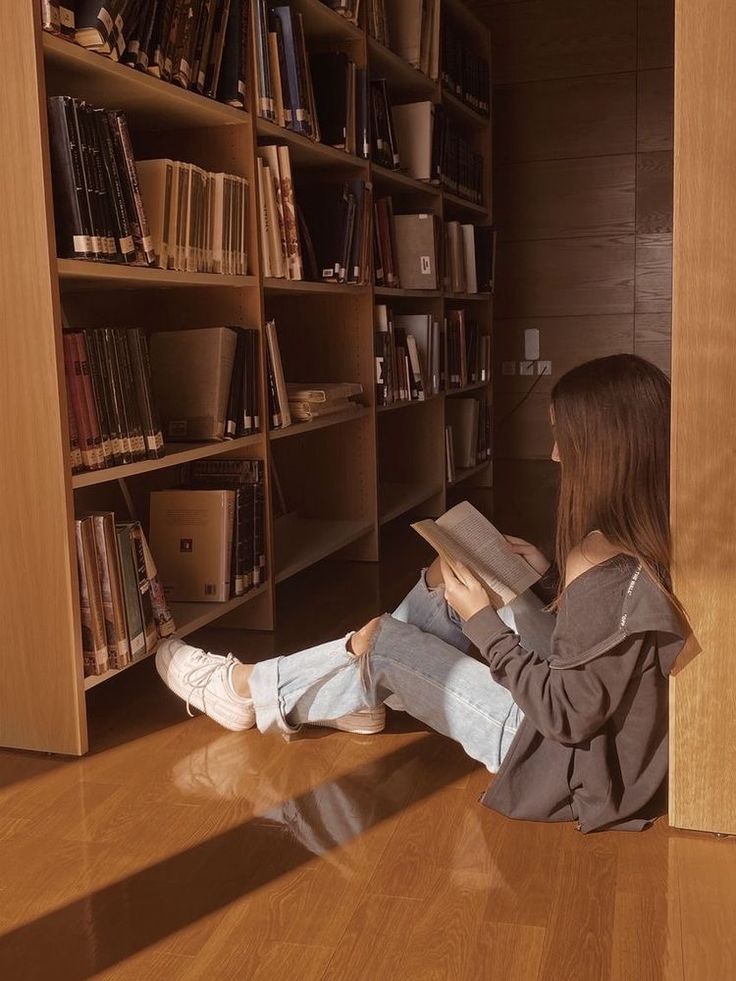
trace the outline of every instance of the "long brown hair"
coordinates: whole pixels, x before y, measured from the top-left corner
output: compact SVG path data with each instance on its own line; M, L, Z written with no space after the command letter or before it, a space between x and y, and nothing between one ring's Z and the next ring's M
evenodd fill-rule
M561 465L556 542L557 562L564 583L564 569L570 552L595 530L602 532L611 544L638 558L646 571L682 609L672 594L670 574L671 547L669 521L670 384L664 373L654 365L638 356L623 354L592 360L573 369L560 378L552 390L552 417Z

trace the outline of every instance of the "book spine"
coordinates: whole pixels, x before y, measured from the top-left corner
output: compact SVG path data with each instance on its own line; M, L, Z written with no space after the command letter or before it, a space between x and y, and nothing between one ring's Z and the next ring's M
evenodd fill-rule
M92 520L94 535L97 565L98 569L109 662L109 667L116 668L122 667L121 662L125 663L128 646L127 636L123 619L122 624L115 608L113 592L113 578L108 559L107 542L105 532L105 523L103 515L93 515Z
M176 629L175 622L165 597L164 591L159 579L157 570L146 536L140 528L140 542L143 550L146 574L149 583L155 626L160 637L170 636Z
M146 651L146 642L143 625L143 618L140 601L137 573L134 556L132 536L132 526L128 523L116 524L116 535L118 547L118 557L120 566L131 660L138 660Z
M76 344L72 334L65 332L62 339L64 356L66 384L70 409L74 419L79 436L80 452L83 468L87 470L98 469L94 449L94 442L89 431L83 404L81 383L81 368L76 352Z
M75 100L71 100L71 108L74 130L76 136L81 164L81 170L86 206L89 216L93 258L100 260L109 258L103 240L102 227L103 223L100 211L100 197L97 189L93 157L85 122L86 118L85 104Z
M104 674L109 665L102 598L95 553L94 534L89 517L75 520L75 531L77 548L82 635L82 646L84 665L85 676Z
M205 82L205 93L208 97L215 98L218 90L228 20L230 12L231 2L238 2L238 0L223 0L219 9L219 17L215 21L211 45L210 56Z
M158 421L154 416L151 393L150 370L145 349L145 336L139 327L128 330L127 337L138 415L141 420L146 454L149 459L157 459L163 455L163 439Z
M210 0L207 19L203 29L202 48L197 63L193 87L195 91L204 94L211 49L212 45L216 19L222 6L222 0Z
M83 464L80 444L79 431L70 395L67 395L67 412L69 432L69 459L72 475L81 472L84 468Z
M94 464L91 469L103 469L106 465L102 442L100 427L96 409L89 370L85 340L81 333L71 334L75 358L75 370L81 394L81 406L87 445L92 447L91 454Z
M92 254L92 245L87 218L80 158L74 133L69 126L69 99L65 97L54 97L49 100L49 120L50 150L54 197L58 254L63 257L90 258Z
M155 649L159 638L154 615L150 584L148 577L143 542L143 532L139 522L132 522L131 538L135 570L142 614L146 653L152 653Z
M199 75L199 70L203 55L206 35L214 0L202 0L198 20L192 51L191 76L189 87L194 89Z
M135 392L132 367L128 343L127 330L115 330L113 334L119 367L125 411L133 458L134 461L145 459L147 455L142 421L140 416Z
M130 227L122 183L117 166L112 135L110 131L108 117L103 110L94 110L93 118L101 148L101 159L109 192L115 223L117 241L116 246L118 256L125 263L133 262L136 256L135 243Z
M41 0L41 23L43 29L55 34L60 34L60 17L59 0Z
M137 225L139 230L141 247L146 264L151 265L155 264L155 255L153 242L149 232L138 181L133 150L126 117L121 111L112 110L108 117L114 125L122 155L131 199L134 207Z
M86 360L83 365L83 372L89 376L95 414L98 423L105 466L109 466L114 462L105 394L98 359L95 332L86 330L81 335L84 350L86 354Z

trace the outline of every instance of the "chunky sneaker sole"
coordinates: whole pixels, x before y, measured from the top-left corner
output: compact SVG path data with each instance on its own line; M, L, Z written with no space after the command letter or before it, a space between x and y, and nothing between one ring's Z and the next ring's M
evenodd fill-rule
M155 658L156 668L161 678L170 690L186 701L189 714L192 706L233 732L251 729L255 724L255 713L252 700L238 696L232 687L231 678L232 672L239 662L231 655L225 656L213 655L188 645L178 638L167 638L159 644Z
M311 726L320 726L357 734L375 734L384 730L386 723L386 716L385 707L382 705L376 708L356 711L333 720L306 723Z

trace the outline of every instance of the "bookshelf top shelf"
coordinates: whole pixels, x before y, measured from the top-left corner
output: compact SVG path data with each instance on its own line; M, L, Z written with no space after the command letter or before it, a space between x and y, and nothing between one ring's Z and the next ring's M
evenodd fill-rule
M394 103L401 97L417 100L427 100L435 102L439 100L439 84L411 65L394 52L378 42L375 38L368 37L368 53L371 78L385 78Z
M75 259L57 259L57 269L62 291L67 292L90 290L103 290L138 289L142 287L163 288L174 288L208 286L218 287L257 288L259 280L254 276L237 276L212 273L186 273L152 267L136 266Z
M392 170L374 163L371 166L372 178L377 188L383 188L396 193L411 193L439 198L440 192L439 186L424 181L418 180L398 170Z
M122 64L98 53L44 31L42 39L48 95L66 95L85 99L96 106L123 109L132 124L139 128L160 130L243 125L248 122L249 113L205 97Z

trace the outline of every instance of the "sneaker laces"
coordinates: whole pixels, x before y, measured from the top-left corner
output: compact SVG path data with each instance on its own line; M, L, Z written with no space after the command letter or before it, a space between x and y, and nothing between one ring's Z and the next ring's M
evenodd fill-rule
M218 673L229 671L232 664L237 660L232 653L228 654L224 660L220 657L203 651L193 656L199 663L182 677L182 682L190 687L186 702L187 713L190 717L194 717L191 707L191 698L196 691L204 691L209 685L212 680ZM214 658L218 659L212 664Z

